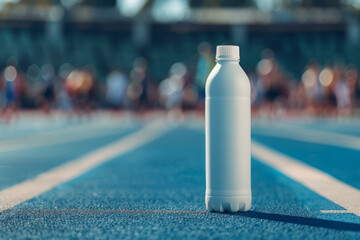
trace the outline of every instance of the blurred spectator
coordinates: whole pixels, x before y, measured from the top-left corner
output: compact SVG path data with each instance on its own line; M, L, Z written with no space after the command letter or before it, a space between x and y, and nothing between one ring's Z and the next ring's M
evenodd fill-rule
M287 94L287 87L284 80L284 76L277 63L274 56L273 52L269 49L265 49L262 54L262 58L259 62L257 66L257 72L259 73L259 77L256 84L257 90L261 99L257 100L263 103L261 105L267 113L271 113L274 111L274 107L281 108L285 107L284 105Z
M336 99L336 103L338 111L340 115L346 115L350 114L350 111L352 107L350 91L349 86L345 78L345 67L341 67L343 68L338 69L336 76L335 74L334 85L334 92Z
M74 103L71 97L71 94L69 90L64 82L62 82L58 89L57 97L58 103L58 105L61 110L65 112L70 112L72 111L74 107Z
M153 85L148 68L148 61L144 58L141 57L134 60L133 67L130 73L130 83L127 89L127 105L130 109L137 110L141 111L151 107L154 107L156 99L156 92L155 94L156 89Z
M185 84L185 86L183 90L183 109L186 110L192 110L196 108L197 107L198 99L198 93L195 85L188 83L189 84Z
M206 80L209 74L215 65L216 64L214 55L213 55L211 46L209 43L205 42L201 42L198 46L198 54L199 56L197 61L197 65L195 79L195 84L198 90L198 94L199 98L200 106L204 106L205 92L205 88Z
M316 106L317 108L317 112L319 115L319 113L323 115L334 115L336 111L337 99L334 91L334 87L341 76L339 74L334 68L326 67L320 72L319 77L319 81L315 82L317 83L319 82L322 95L321 101L318 101Z
M160 100L162 105L167 109L181 108L183 101L183 90L185 82L184 78L187 72L187 68L184 64L179 62L172 65L169 72L169 76L161 82L159 86Z
M298 81L294 79L290 81L288 86L289 92L289 94L287 104L288 109L300 110L305 108L306 104L305 100L306 98L305 90L303 85L298 82Z
M51 109L55 99L55 92L54 85L56 81L54 67L50 64L46 64L44 65L43 65L40 71L40 79L42 86L41 94L38 101L39 101L45 113L49 113Z
M0 77L0 107L1 111L5 108L6 104L6 82L3 77Z
M318 110L319 104L322 100L324 94L321 86L319 81L320 67L317 62L313 61L306 67L301 79L306 98L306 103L307 109L310 113L314 113L316 114Z
M69 84L68 86L66 82L68 78L68 77L73 70L73 68L69 63L65 63L60 66L59 71L58 82L56 85L56 94L57 104L60 109L65 112L70 112L70 114L74 107L74 103L71 97L71 90Z
M74 108L77 112L82 113L88 114L93 109L95 102L95 82L93 70L90 68L84 68L83 70L79 70L75 69L69 74L66 80L65 86L74 104Z
M0 97L3 102L1 105L2 109L2 115L6 121L10 120L18 108L22 106L22 101L24 97L25 92L26 92L24 80L22 74L17 70L16 65L17 63L15 58L11 58L7 60L8 66L4 70L2 74L0 88L1 94L0 92Z
M113 109L119 109L123 107L124 107L124 103L126 95L126 90L128 86L128 80L125 74L120 70L115 70L111 72L107 75L106 82L106 99Z
M16 100L17 92L16 85L15 81L17 77L17 71L15 67L13 66L7 66L5 69L3 74L4 76L5 81L6 97L5 107L8 108L15 108L16 106Z
M360 84L358 76L358 72L355 66L354 65L350 65L347 67L346 74L346 81L349 91L352 108L359 107L360 107Z
M264 80L262 79L262 75L260 71L259 64L258 65L257 70L257 74L254 73L254 75L249 75L249 79L251 84L251 90L252 106L256 108L260 108L264 99Z

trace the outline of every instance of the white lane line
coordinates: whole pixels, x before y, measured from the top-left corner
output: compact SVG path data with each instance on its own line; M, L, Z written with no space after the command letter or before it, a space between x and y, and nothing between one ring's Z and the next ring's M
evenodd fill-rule
M321 210L322 213L353 213L351 211L345 210Z
M165 121L159 120L150 124L138 131L122 139L69 162L59 166L35 177L1 191L0 192L0 212L15 206L19 204L54 188L59 185L77 177L82 174L110 160L114 157L123 154L152 141L157 138L168 132L171 128L166 125Z
M270 136L272 136L289 139L297 140L314 143L340 147L355 150L360 150L360 138L358 137L348 135L339 133L328 132L316 130L311 130L300 128L272 128L271 130L265 129L259 129L256 127L251 130L255 134Z
M254 141L252 141L252 155L258 160L286 175L290 178L300 183L316 193L333 202L350 212L360 216L360 191L357 189L319 170L283 154Z

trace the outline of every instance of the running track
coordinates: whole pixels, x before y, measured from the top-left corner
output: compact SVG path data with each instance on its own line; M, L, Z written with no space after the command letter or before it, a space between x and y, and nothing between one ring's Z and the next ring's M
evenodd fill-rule
M108 112L81 119L70 119L60 116L45 117L38 115L25 115L10 124L0 124L0 239L173 239L177 238L198 239L305 239L360 239L360 120L350 119L341 122L334 119L268 120L254 119L252 126L252 181L253 203L251 211L244 213L210 213L205 211L204 197L205 187L205 155L203 119L195 114L180 117L155 114L141 119L130 114L113 115Z

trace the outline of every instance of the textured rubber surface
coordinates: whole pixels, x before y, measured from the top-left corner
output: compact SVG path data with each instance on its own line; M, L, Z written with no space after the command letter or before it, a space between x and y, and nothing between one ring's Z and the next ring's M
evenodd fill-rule
M175 128L166 135L129 153L122 155L71 181L57 187L39 196L0 213L0 239L175 239L179 238L194 239L315 239L360 239L360 218L354 214L340 213L322 213L321 210L343 210L339 206L321 197L294 181L254 159L252 161L252 208L247 213L212 213L205 210L205 174L204 133L196 129L181 126ZM73 142L70 147L52 146L16 152L1 152L0 167L3 188L32 177L40 172L69 159L73 150L75 157L90 148L100 147L115 136L123 138L128 132L120 130L107 140L99 138L98 144L85 141ZM258 141L282 152L298 158L324 171L337 173L336 177L357 188L359 179L351 172L359 168L360 162L353 159L360 159L360 152L340 149L296 141L282 141L276 138L252 136ZM335 156L341 150L344 155L340 162ZM347 167L347 160L352 167ZM48 150L51 154L45 154Z

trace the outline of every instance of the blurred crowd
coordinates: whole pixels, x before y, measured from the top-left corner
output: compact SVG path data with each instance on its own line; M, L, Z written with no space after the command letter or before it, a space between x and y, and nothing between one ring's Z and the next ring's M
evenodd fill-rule
M317 116L352 116L360 106L360 85L358 71L356 67L352 64L346 65L340 62L335 64L322 66L314 60L306 66L300 79L292 78L282 70L280 66L276 62L274 54L271 50L264 50L262 54L262 58L257 65L256 72L249 74L252 87L252 107L260 113L264 113L269 115L274 114L283 110L299 110L299 112Z
M33 109L41 109L45 113L49 113L54 109L59 109L70 114L89 113L94 109L105 108L116 110L132 110L140 113L149 110L157 109L176 110L182 111L193 110L203 111L204 106L206 78L215 64L213 48L209 43L203 42L198 45L198 57L193 67L180 62L173 63L164 79L154 79L148 67L150 63L143 57L137 58L133 63L131 71L127 72L118 67L109 72L105 79L99 79L94 68L90 65L79 68L75 68L66 62L57 70L50 63L39 66L34 64L29 66L26 71L20 71L17 67L17 59L10 57L7 61L7 66L1 71L0 86L0 118L8 119L20 109L26 108ZM301 79L293 77L278 65L274 52L265 48L255 70L247 72L252 86L252 107L254 114L262 114L270 116L285 112L297 112L306 113L317 116L352 116L360 106L360 85L357 67L340 63L322 66L314 60L309 63L304 70Z

